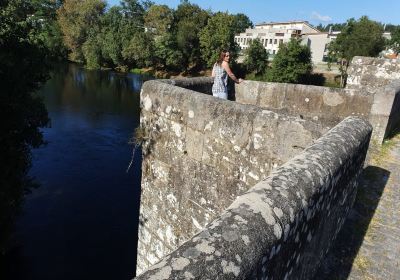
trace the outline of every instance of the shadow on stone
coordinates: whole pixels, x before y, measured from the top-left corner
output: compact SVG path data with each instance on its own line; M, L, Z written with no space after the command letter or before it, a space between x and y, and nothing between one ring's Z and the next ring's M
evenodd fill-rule
M368 260L357 259L357 254L363 242L367 231L376 221L372 220L380 199L390 175L390 171L374 166L369 166L364 169L353 208L350 212L348 217L342 229L337 238L332 245L329 253L323 261L319 270L316 274L315 279L323 279L330 280L347 279L354 265L362 269L368 267Z

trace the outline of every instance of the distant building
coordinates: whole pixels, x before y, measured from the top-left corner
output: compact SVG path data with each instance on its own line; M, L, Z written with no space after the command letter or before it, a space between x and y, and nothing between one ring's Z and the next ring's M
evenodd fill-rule
M273 59L279 48L280 44L289 42L291 38L297 38L301 39L302 44L306 45L310 48L312 55L312 63L320 63L326 61L328 53L328 49L329 43L336 39L340 31L321 32L306 21L288 21L286 22L276 22L262 23L255 25L255 28L247 29L242 33L235 36L235 42L238 43L242 51L248 48L252 40L259 39L265 48L269 53L271 59ZM391 32L385 32L381 35L386 39L391 40Z
M302 34L301 38L303 44L307 45L310 49L312 53L312 62L314 63L318 63L325 62L327 58L328 54L328 49L329 43L336 39L340 31L331 31L329 32L323 32L306 34Z
M248 48L252 40L259 39L265 48L269 53L272 59L277 52L280 44L289 42L291 38L298 38L302 40L302 43L310 47L312 54L312 61L315 63L323 62L327 54L327 47L330 42L336 38L339 32L321 32L306 21L290 21L286 22L274 22L257 24L254 29L246 29L246 31L235 36L235 42L239 44L242 51Z
M292 21L288 22L280 22L262 23L258 24L252 29L246 29L245 32L235 36L235 40L239 45L242 50L248 49L251 41L255 39L259 39L269 54L273 56L278 50L280 44L289 42L291 38L298 38L305 33L309 34L314 33L319 33L319 31L315 28L305 21Z

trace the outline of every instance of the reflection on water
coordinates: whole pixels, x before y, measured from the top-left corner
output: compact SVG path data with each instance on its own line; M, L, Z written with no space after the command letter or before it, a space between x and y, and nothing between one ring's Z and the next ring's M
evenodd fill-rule
M140 153L135 154L134 164L127 174L126 169L131 159L132 149L127 143L139 121L139 91L144 78L140 75L111 73L103 71L87 71L73 65L59 68L41 91L51 119L51 128L44 129L44 139L49 143L42 148L33 151L33 160L30 174L42 185L27 196L22 215L17 223L16 246L8 260L8 273L10 279L131 279L135 270L138 214L140 189Z

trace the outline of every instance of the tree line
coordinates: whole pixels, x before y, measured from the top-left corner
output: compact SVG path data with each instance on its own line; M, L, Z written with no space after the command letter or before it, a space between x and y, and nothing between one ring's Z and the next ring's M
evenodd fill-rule
M253 27L251 20L244 14L233 14L205 10L187 0L182 0L175 10L165 5L157 5L149 0L122 0L119 5L108 8L104 0L32 0L40 9L35 15L44 40L54 57L66 57L67 53L69 60L84 64L88 69L111 68L124 71L134 68L151 68L157 71L172 73L194 74L211 67L216 60L221 49L229 49L232 54L233 68L247 78L279 82L323 84L322 78L312 74L311 54L296 40L282 46L272 62L268 61L269 55L257 40L253 40L248 48L243 53L245 62L239 66L235 60L241 52L233 37L249 27ZM400 50L400 26L380 24L365 17L356 20L351 18L345 23L339 23L316 26L322 31L334 30L341 31L337 39L329 45L328 63L340 62L342 87L346 78L348 64L354 55L369 56L376 56L385 48L391 48L397 52ZM383 39L382 34L384 29L392 31L392 40Z
M147 0L122 0L119 6L114 6L106 10L105 0L64 0L62 5L57 11L57 20L63 34L63 40L70 52L68 56L70 60L84 63L89 68L95 69L105 67L120 69L152 67L158 70L191 73L196 72L212 65L216 59L221 48L226 48L237 54L238 48L234 41L235 34L242 32L253 24L245 14L237 14L233 15L222 12L213 13L209 10L205 10L187 0L183 0L174 10L165 5L157 5Z

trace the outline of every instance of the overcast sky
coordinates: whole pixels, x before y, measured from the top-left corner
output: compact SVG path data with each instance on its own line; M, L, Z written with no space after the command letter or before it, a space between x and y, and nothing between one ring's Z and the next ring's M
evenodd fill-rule
M272 1L268 0L193 0L189 2L196 4L205 9L211 8L212 11L227 11L234 14L239 13L244 13L255 23L272 21L306 20L315 25L319 24L338 23L344 22L351 17L358 18L363 15L367 15L372 19L380 22L400 25L400 0L323 0L276 0ZM151 0L157 4L165 4L174 9L180 2L180 0ZM118 5L120 0L106 0L111 5Z

